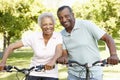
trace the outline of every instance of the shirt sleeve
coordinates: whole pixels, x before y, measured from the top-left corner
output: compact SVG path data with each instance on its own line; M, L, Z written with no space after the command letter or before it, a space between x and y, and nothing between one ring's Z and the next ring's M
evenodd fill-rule
M31 46L31 37L33 36L24 36L22 39L23 45L27 47L30 46Z
M89 31L93 36L95 39L99 40L106 32L98 27L96 24L90 21L86 21L88 22L86 24Z

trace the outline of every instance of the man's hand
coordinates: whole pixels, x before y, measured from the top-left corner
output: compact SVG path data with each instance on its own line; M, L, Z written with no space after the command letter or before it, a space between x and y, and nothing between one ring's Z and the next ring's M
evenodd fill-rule
M67 64L68 62L68 57L66 56L61 56L61 57L57 59L57 63L63 64Z
M107 59L108 64L117 65L119 63L119 59L117 55L118 54L113 54L115 55L112 55L109 57Z

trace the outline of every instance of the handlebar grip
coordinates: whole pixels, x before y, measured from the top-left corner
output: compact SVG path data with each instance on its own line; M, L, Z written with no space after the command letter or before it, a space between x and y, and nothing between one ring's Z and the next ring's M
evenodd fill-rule
M39 71L38 72L45 68L45 65L39 65L38 67L37 65L35 71Z
M4 69L5 70L8 72L13 72L10 70L14 67L9 65L7 66L5 66Z

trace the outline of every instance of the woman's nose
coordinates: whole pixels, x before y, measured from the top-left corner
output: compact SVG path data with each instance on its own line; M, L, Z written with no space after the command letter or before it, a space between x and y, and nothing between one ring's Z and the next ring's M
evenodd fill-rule
M46 28L50 28L50 25L47 25Z

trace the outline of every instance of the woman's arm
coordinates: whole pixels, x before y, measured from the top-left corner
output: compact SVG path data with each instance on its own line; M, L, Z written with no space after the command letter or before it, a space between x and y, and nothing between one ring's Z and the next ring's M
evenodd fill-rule
M4 67L6 63L7 59L10 54L11 53L16 49L22 47L23 45L22 41L18 41L18 42L10 44L5 50L3 54L2 61L1 59L0 67Z
M55 52L55 54L51 60L45 65L45 69L48 70L53 69L54 65L55 65L58 58L62 56L62 44L58 44L56 47Z

